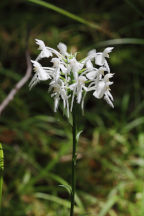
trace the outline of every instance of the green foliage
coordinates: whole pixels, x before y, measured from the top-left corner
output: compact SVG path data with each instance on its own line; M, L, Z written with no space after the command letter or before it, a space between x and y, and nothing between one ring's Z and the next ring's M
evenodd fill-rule
M34 3L50 9L63 15L68 17L69 18L77 21L81 23L97 29L100 29L100 27L96 24L91 23L84 19L80 17L65 10L61 8L57 7L54 5L44 1L40 0L29 0L27 1L32 2Z
M103 101L87 96L84 116L79 115L77 120L83 130L78 147L77 164L77 182L76 215L123 216L144 216L144 210L144 111L144 95L143 78L144 60L143 49L144 41L142 37L144 21L142 11L144 6L143 1L116 1L101 1L97 0L91 1L83 1L79 0L75 3L71 1L45 1L45 5L55 4L60 11L54 11L55 7L51 8L42 7L29 1L13 0L13 6L6 0L1 2L0 7L1 32L0 37L0 87L1 102L13 86L23 75L26 69L25 56L25 36L30 29L29 49L33 60L37 53L37 48L34 43L34 38L42 39L50 46L55 47L60 40L66 43L74 51L81 51L78 55L82 59L90 48L100 50L107 46L115 47L110 59L112 73L115 73L112 92L115 100L115 109L113 110ZM45 84L40 84L30 92L27 85L21 90L3 113L0 119L0 142L4 143L5 161L5 171L4 175L2 216L58 216L68 216L70 203L69 195L65 189L58 185L70 185L71 173L70 169L72 144L71 127L62 111L56 114L53 113L53 101L47 92ZM98 24L99 28L90 28L93 27L70 17L68 11L76 17ZM62 16L61 8L68 12Z

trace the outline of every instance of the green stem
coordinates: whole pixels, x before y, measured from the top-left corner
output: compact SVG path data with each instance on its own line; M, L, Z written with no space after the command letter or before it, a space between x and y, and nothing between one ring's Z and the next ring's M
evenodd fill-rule
M0 211L1 213L1 209L2 199L2 192L3 178L1 174L0 175Z
M77 159L76 151L76 147L77 143L76 138L76 106L74 103L72 115L73 115L73 125L72 129L73 139L73 146L72 161L72 185L71 200L71 205L70 216L73 216L74 214L74 210L75 198L76 182L76 157Z
M2 196L2 192L3 178L4 162L3 158L4 160L2 145L0 142L0 211L1 213L1 208Z

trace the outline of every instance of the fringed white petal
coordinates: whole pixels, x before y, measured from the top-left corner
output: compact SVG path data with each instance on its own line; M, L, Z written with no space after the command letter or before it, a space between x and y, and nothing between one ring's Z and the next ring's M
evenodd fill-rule
M30 90L40 82L38 78L38 76L39 75L35 74L29 84L29 86Z
M54 99L54 112L57 112L58 107L59 103L59 96L56 96Z
M107 93L104 97L104 98L109 105L113 108L114 108L114 106L112 102L108 96Z

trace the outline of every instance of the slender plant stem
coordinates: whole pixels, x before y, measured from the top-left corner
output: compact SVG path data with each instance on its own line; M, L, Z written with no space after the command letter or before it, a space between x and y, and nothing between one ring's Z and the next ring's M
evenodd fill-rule
M4 162L3 163L4 159L3 156L4 158L3 153L2 145L0 142L0 213L1 211L2 194L2 190L3 180L3 176Z
M1 174L0 175L0 212L1 212L2 198L2 192L3 178ZM1 172L1 171L0 170L0 172Z
M76 183L76 157L77 159L76 150L77 141L76 138L76 104L74 104L73 109L72 116L73 114L73 125L72 129L73 139L73 146L72 161L72 186L71 199L71 203L70 216L73 216L74 214L74 209L75 199Z

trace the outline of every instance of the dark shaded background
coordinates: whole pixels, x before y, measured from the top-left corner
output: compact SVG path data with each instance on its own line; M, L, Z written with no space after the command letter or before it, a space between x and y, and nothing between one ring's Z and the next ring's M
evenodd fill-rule
M79 117L80 126L84 131L80 138L78 149L77 184L76 215L84 215L84 211L90 215L107 216L144 216L144 119L143 115L144 101L144 89L143 85L144 73L144 41L143 37L144 31L144 4L142 0L104 1L96 0L90 1L86 0L68 1L46 1L64 9L100 26L102 30L95 29L51 10L27 1L13 0L14 1L2 0L0 4L0 103L4 99L16 82L20 80L26 71L25 51L26 47L25 38L29 31L29 48L32 60L39 54L34 39L38 38L45 41L48 46L55 48L60 41L66 43L71 51L80 51L79 58L83 58L89 50L95 48L101 51L108 46L115 46L109 61L112 73L115 73L112 91L114 98L115 110L111 109L103 100L97 100L91 95L86 97L85 116ZM0 140L3 144L5 156L5 164L3 198L3 216L69 216L69 196L65 188L58 186L66 182L70 184L71 172L71 127L60 110L57 114L53 114L53 102L48 93L46 83L41 83L30 92L27 85L23 87L5 110L0 118Z

